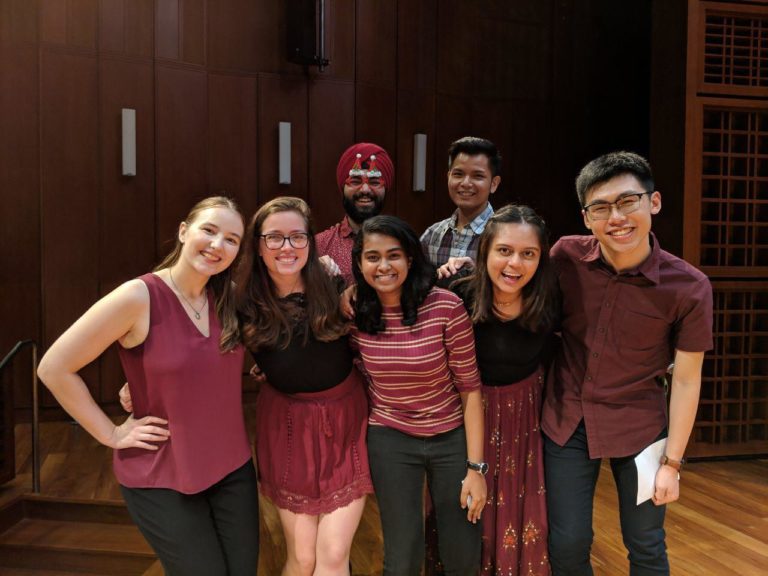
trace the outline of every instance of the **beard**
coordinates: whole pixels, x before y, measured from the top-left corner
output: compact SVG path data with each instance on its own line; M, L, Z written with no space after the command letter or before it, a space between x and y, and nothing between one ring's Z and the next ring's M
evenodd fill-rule
M383 198L371 193L361 193L355 194L351 199L344 194L342 200L344 209L349 218L357 224L361 224L367 219L377 215L382 211L383 205ZM367 197L373 200L371 205L360 208L354 202L362 197Z

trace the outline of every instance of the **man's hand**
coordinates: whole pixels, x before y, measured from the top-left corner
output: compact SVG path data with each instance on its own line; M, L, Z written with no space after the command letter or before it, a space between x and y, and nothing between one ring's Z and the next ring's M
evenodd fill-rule
M444 279L449 278L457 274L461 269L465 267L471 270L474 268L474 261L469 257L451 257L446 264L439 267L437 271L438 279Z

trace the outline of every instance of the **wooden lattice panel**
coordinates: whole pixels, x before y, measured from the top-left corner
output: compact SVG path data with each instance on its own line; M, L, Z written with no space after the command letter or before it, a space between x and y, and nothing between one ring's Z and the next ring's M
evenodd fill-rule
M750 454L768 452L768 289L766 282L732 283L714 282L714 350L705 356L700 402L691 445L689 455Z
M709 84L756 87L768 87L768 17L757 14L751 17L746 14L737 16L729 14L707 11L704 24L704 65L703 70L704 82Z
M703 113L702 171L700 249L699 265L706 267L768 267L768 110L714 107L704 106Z

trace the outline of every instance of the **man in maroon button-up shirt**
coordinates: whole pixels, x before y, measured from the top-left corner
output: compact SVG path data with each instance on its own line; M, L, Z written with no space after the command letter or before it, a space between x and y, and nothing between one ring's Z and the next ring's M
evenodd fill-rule
M631 576L669 574L663 526L665 505L679 497L679 471L697 409L704 352L712 347L712 292L707 277L686 262L662 250L651 230L651 218L661 210L661 194L655 190L650 167L645 159L633 153L620 152L605 155L585 165L576 182L585 225L593 235L561 237L550 253L558 272L563 301L562 344L550 373L542 416L542 428L545 433L545 465L550 531L550 556L554 575L591 575L592 511L594 492L602 458L609 458L618 489L623 541L629 552ZM655 478L655 493L652 499L636 506L637 472L633 458L647 446L668 434L665 456ZM668 420L664 388L659 382L674 361Z

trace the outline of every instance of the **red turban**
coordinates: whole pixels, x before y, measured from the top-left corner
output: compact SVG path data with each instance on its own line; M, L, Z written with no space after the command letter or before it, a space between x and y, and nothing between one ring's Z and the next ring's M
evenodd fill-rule
M345 182L349 176L349 172L352 168L355 162L357 154L361 154L361 162L365 163L369 160L371 155L376 155L376 165L381 172L384 185L387 189L391 189L394 185L394 166L387 152L377 144L362 142L351 146L343 152L338 163L336 172L337 182L339 190L343 192Z

